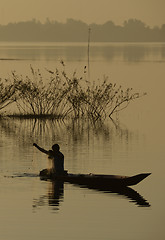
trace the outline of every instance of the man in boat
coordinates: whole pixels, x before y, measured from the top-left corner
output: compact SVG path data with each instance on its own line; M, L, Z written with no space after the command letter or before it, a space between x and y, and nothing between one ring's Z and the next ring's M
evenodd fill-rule
M64 168L64 155L60 152L60 148L58 144L54 144L52 147L52 150L48 150L48 151L40 147L35 143L33 143L33 147L34 146L39 150L44 153L48 155L48 158L52 160L53 166L51 170L51 173L55 174L53 173L60 175L58 174L63 174L65 173Z

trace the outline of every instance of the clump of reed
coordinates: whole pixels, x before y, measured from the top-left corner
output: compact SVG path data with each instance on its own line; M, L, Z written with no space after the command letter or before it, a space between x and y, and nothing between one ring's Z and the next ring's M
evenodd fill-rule
M15 72L12 72L12 82L14 82L5 89L10 89L8 97L8 104L14 102L15 102L19 113L17 116L41 118L64 118L68 117L73 118L79 118L83 117L93 119L91 120L104 119L108 116L111 118L112 114L125 108L133 100L145 94L134 93L131 87L123 90L121 86L118 86L109 82L108 78L105 77L100 84L95 82L90 83L81 77L78 77L75 71L72 76L68 76L62 68L61 72L57 69L53 71L45 69L48 76L44 77L39 69L35 70L31 66L31 77L19 75Z
M80 117L87 117L95 120L100 119L105 119L107 116L111 118L112 115L117 112L122 110L127 107L130 102L140 97L145 95L146 93L141 94L134 92L132 88L128 88L125 90L122 89L122 86L118 86L115 84L109 82L108 77L104 77L103 82L102 80L101 84L95 82L91 83L85 81L81 78L77 78L74 74L74 78L70 79L66 76L68 87L67 96L67 102L71 105L70 110L75 118Z
M8 79L4 79L0 78L0 111L1 111L9 105L14 102L15 102L15 84Z
M43 117L47 117L54 116L59 117L65 115L65 108L66 102L62 101L65 97L67 89L65 88L65 84L59 76L58 69L55 73L50 71L49 72L50 74L49 79L44 79L39 69L35 70L31 66L31 72L32 74L31 79L29 76L23 77L22 75L18 75L16 72L12 72L12 77L14 81L15 85L16 93L16 104L19 111L20 116Z

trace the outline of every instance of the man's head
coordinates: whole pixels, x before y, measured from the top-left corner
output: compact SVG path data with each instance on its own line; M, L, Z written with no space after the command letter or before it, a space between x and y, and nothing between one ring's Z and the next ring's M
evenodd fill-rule
M58 144L54 144L52 147L52 149L54 152L58 152L60 149L60 148Z

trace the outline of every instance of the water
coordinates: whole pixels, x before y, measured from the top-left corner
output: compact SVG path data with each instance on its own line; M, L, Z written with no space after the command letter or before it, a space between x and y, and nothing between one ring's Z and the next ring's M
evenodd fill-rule
M0 235L3 240L18 239L71 239L102 239L129 240L164 239L165 235L164 226L164 202L165 198L164 189L165 148L164 143L165 132L164 127L165 116L164 107L164 92L165 86L164 82L165 70L165 44L100 44L92 44L90 51L90 75L91 81L98 79L102 80L104 74L109 76L110 81L116 82L124 87L133 87L134 91L147 92L147 96L135 101L119 114L114 116L114 123L108 119L103 123L92 124L84 121L53 121L16 120L8 119L0 121L0 152L0 209L1 213L0 228ZM8 76L12 70L25 74L29 74L30 64L35 67L53 69L60 66L60 60L64 61L69 75L75 70L82 75L84 67L87 63L87 48L85 44L68 44L26 43L12 44L1 43L0 48L1 65L0 66L1 76ZM65 156L65 168L74 173L98 173L109 174L132 175L144 172L152 172L150 176L127 193L103 191L84 188L66 183L62 184L45 181L41 181L38 175L39 171L48 165L46 157L31 146L34 141L48 150L55 141L59 143Z

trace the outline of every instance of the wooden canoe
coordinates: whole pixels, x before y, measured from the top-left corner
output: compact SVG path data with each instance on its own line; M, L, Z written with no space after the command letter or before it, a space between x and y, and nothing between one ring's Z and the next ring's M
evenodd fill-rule
M40 171L40 177L43 179L59 180L75 184L93 186L91 185L98 186L104 186L121 187L125 187L135 185L142 181L144 179L152 173L144 173L132 176L109 175L97 174L73 174L65 172L64 173L64 174L57 175L53 173L48 169L42 169L44 170Z

